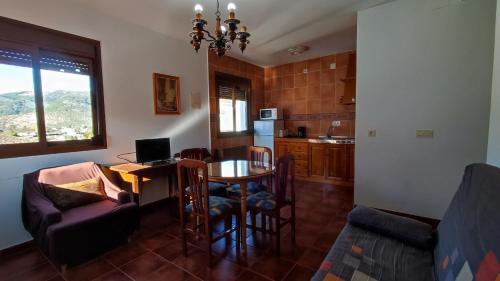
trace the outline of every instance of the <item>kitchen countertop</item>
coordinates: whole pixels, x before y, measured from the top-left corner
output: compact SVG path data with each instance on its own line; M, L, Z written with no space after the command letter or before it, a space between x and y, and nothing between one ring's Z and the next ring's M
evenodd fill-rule
M307 138L291 137L287 137L281 138L277 137L274 139L290 140L296 142L304 142L316 144L322 144L320 143L329 144L355 144L355 138L333 138L329 139L325 138Z

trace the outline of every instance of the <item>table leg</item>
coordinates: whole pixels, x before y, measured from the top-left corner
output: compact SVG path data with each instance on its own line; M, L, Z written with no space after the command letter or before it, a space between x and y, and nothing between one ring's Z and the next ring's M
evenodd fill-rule
M138 206L140 207L142 205L143 187L143 177L138 176L136 177L136 181L137 189L136 187L138 194Z
M246 219L247 207L247 182L244 181L240 183L241 193L241 213L242 217L241 222L241 232L242 240L241 238L242 248L242 253L245 258L246 258L247 251L246 232L247 223Z

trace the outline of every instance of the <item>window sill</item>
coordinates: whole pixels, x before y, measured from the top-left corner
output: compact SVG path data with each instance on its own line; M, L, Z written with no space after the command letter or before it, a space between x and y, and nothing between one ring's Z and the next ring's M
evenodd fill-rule
M76 142L54 143L50 143L45 145L36 143L37 144L20 144L4 145L0 146L0 159L32 156L54 154L76 152L81 152L86 151L106 149L107 147L106 143L100 144L93 144L88 141L74 141Z

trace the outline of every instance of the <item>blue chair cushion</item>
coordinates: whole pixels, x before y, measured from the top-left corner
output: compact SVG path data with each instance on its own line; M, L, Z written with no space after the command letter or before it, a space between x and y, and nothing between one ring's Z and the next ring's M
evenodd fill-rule
M209 182L208 185L209 190L209 194L212 196L225 196L226 194L226 190L227 184L218 182ZM186 187L186 191L188 192L192 191L191 190L190 186Z
M267 187L266 186L256 182L248 182L247 187L247 193L250 194L255 194L262 191L266 191L267 189ZM234 184L229 187L226 188L227 192L231 194L232 193L236 194L239 196L241 192L241 188L239 184Z
M262 191L255 194L250 195L247 199L247 205L251 208L258 208L266 210L273 210L276 206L276 202L275 195L271 193L264 191Z
M215 218L226 214L233 211L234 209L239 208L238 203L237 201L222 197L216 196L209 196L209 215L211 218ZM192 204L190 204L185 207L185 211L189 213L193 212L193 208Z

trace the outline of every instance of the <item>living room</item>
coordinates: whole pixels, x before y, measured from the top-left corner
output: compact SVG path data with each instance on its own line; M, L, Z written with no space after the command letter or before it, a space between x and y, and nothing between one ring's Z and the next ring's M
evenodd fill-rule
M0 4L0 194L0 280L333 280L498 280L500 275L499 218L495 211L499 203L500 151L498 60L497 2L493 0L387 0L169 1L2 0ZM69 214L49 204L56 222L35 219L38 211L27 188L43 186L39 194L48 195L47 183L57 186L89 180L88 174L100 178L99 186L107 193L114 189L111 201L131 207L123 230L111 223L53 238L49 227L68 226ZM229 227L223 227L232 237L206 244L205 227L187 238L187 256L184 252L182 215L199 224L183 206L196 201L191 185L210 188L222 181L224 197L236 205ZM250 175L275 196L280 185L289 191L273 204L288 204L294 188L294 200L282 212L289 223L277 228L271 214L260 210L264 200L255 205ZM145 151L155 148L148 141L167 141L168 157L154 151L152 158L141 161L136 141L144 140ZM252 168L247 149L260 156L262 146L273 149L261 166ZM153 160L166 160L143 175L129 167ZM178 177L194 163L208 174L199 178ZM275 126L269 143L259 133L259 121ZM117 240L106 244L98 232L115 226ZM91 162L98 165L75 168L70 174L56 168ZM197 162L183 161L193 147L201 150ZM226 31L215 28L217 5ZM404 249L404 256L373 244L378 239L390 249ZM56 96L76 92L78 97L63 103ZM73 180L49 182L59 172ZM221 175L229 170L250 174L229 177ZM220 41L220 35L228 40L220 47L209 46ZM40 184L26 184L36 174ZM467 229L454 229L449 225L466 225ZM222 86L232 89L228 99ZM468 191L477 184L481 192ZM280 169L292 162L294 169ZM450 233L466 233L451 239ZM88 93L82 103L79 94Z

